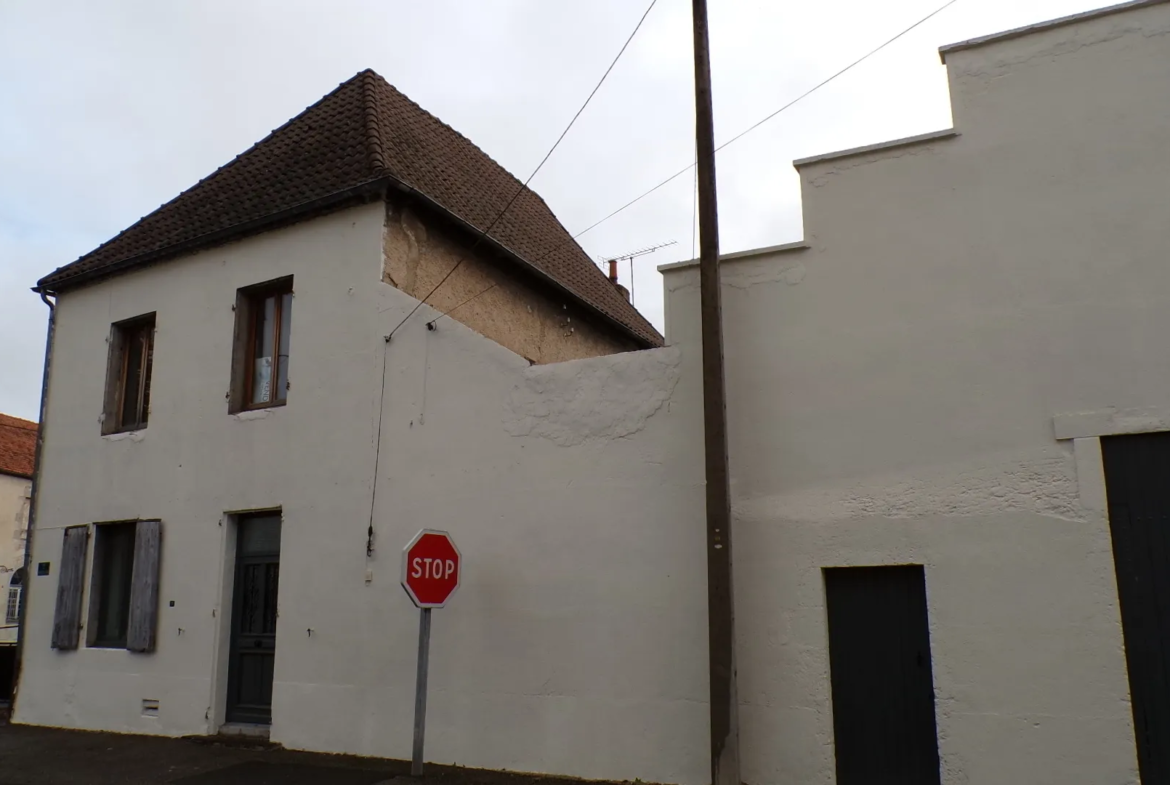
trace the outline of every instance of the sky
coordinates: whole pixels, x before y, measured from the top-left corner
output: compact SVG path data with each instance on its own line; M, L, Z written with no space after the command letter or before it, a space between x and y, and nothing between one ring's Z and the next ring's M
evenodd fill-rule
M358 71L372 68L426 109L468 137L520 179L526 179L576 112L636 24L650 0L208 0L160 3L155 0L0 0L0 401L0 412L37 419L48 308L29 289L43 275L91 250L225 163ZM723 253L800 240L802 216L793 159L950 127L950 106L938 46L1099 7L1104 0L961 0L854 69L728 147L717 158L721 246ZM693 161L694 129L690 0L658 0L635 39L576 125L532 183L571 233L579 232ZM943 0L709 0L716 142L729 139L942 5ZM595 260L670 241L675 244L633 262L634 304L662 330L662 279L656 266L694 257L694 176L688 173L579 238ZM630 266L622 264L621 281L630 287Z

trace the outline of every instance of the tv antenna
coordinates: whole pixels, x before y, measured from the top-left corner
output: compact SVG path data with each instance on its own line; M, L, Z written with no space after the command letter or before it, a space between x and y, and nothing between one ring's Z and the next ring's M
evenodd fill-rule
M629 298L632 305L634 301L634 278L633 259L652 253L660 249L677 244L676 239L671 241L642 248L617 255L602 257L602 261L609 263L609 279L616 286L622 289L618 283L617 266L620 261L629 261L630 279Z

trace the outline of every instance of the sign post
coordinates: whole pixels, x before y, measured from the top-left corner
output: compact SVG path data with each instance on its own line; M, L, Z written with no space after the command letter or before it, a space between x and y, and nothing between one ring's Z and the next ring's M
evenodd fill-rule
M431 609L443 607L459 585L461 570L461 555L449 533L437 530L423 529L411 539L403 551L401 585L420 611L419 640L411 775L419 776L423 775L423 760L431 620Z

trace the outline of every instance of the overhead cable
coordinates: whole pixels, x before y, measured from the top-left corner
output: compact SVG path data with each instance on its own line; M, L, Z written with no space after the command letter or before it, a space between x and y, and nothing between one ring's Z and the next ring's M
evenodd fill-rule
M597 93L630 44L657 1L652 0L649 4L625 42L586 99L540 162L496 217L479 234L471 247L430 291L411 310L390 332L386 339L392 338L395 333L450 277L461 265L472 251L486 238L515 202L528 188L529 184L549 159ZM434 320L428 324L433 328Z

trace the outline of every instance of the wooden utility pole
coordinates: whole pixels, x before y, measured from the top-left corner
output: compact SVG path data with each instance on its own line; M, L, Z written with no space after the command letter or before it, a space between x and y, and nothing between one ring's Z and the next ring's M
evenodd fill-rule
M693 0L693 30L694 42L699 225L700 229L700 283L706 490L708 585L711 767L712 785L741 785L739 746L729 480L719 267L719 243L711 80L706 0Z

